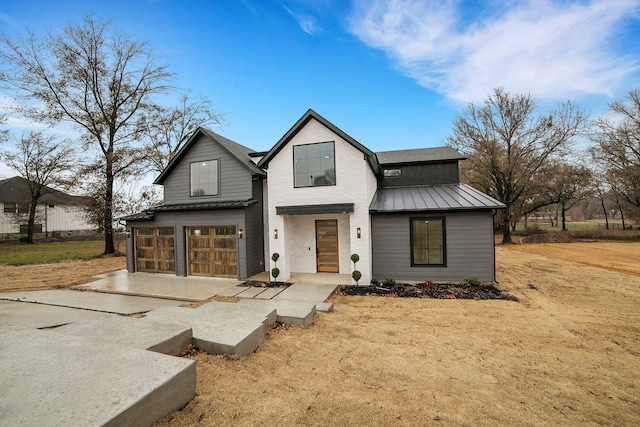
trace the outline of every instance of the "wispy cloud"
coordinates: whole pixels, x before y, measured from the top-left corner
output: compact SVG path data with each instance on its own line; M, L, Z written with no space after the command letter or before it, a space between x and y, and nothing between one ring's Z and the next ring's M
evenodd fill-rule
M640 62L614 51L614 38L627 19L637 21L640 8L639 0L595 0L579 2L545 0L517 2L490 2L479 16L464 16L463 4L455 1L385 0L358 0L350 20L352 32L368 45L383 51L397 62L398 67L425 87L438 91L450 99L463 102L480 101L496 87L501 86L508 90L533 94L537 97L555 100L587 94L611 94L628 83L631 77L638 77Z
M281 5L291 17L295 19L302 30L308 34L313 36L320 30L317 19L314 16L304 12L295 11L291 8L284 4Z

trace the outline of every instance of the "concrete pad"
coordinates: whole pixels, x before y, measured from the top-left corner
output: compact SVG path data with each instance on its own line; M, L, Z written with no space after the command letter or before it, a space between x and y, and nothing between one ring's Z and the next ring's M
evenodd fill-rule
M192 330L182 326L148 321L143 323L140 319L120 316L112 316L105 319L86 319L56 328L55 332L124 346L130 348L137 348L175 356L179 355L192 341Z
M237 297L242 298L253 298L265 291L268 288L256 287L246 287L244 291L236 295Z
M285 289L283 288L266 288L266 290L255 297L257 299L262 299L266 300L271 299L280 293Z
M317 312L328 313L332 311L333 309L333 303L316 303L316 310Z
M237 286L230 288L219 293L215 296L225 296L232 297L237 295L242 292L243 292L248 288L246 287L240 286Z
M230 303L215 301L211 301L196 308L195 310L203 313L203 316L212 321L218 320L237 319L243 322L261 322L266 326L265 333L268 333L268 328L277 321L277 315L275 307L270 307L265 305L252 307L245 305L241 305L237 303Z
M281 293L274 297L274 299L309 301L323 302L333 293L337 286L334 284L323 284L301 283L295 283L287 288Z
M315 303L313 302L282 300L269 300L248 299L237 302L237 305L243 305L256 308L266 307L275 309L277 313L277 321L283 323L291 325L301 325L306 326L312 324L314 320L314 316L316 309Z
M104 320L109 318L119 316L114 314L101 313L93 311L46 305L11 301L4 301L0 300L0 327L5 326L20 326L34 328L43 328L54 327L67 324L85 319L91 319L95 318Z
M253 352L264 342L265 334L265 319L247 319L241 316L232 316L228 317L214 316L202 310L172 307L165 307L148 312L142 320L148 320L166 323L177 324L192 328L193 334L192 343L198 348L204 351L215 354L233 354L239 356L247 355Z
M0 293L0 300L6 300L36 303L65 307L78 308L109 313L126 314L124 315L146 312L164 306L178 306L184 303L179 301L163 299L109 294L94 292L85 292L70 290L46 290L42 291L28 291L4 293Z
M183 406L195 396L196 370L193 361L138 349L132 349L116 345L101 343L73 336L27 328L3 327L0 332L0 419L5 426L27 426L98 425L102 426L147 425Z
M195 277L181 277L169 274L147 273L129 273L125 269L100 276L99 280L83 285L74 288L79 289L88 289L100 292L177 299L188 301L203 301L241 283L240 281L230 279Z

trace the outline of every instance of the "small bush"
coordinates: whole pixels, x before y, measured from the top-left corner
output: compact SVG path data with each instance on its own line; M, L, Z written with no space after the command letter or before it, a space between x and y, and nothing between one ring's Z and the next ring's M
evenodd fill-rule
M462 283L470 285L478 286L482 284L481 283L480 280L476 277L465 277L462 281Z
M355 253L351 255L351 259L354 264L358 262L359 260L360 259L358 254Z
M274 262L278 262L276 261L278 260L280 255L277 253L273 253L271 258Z
M391 286L396 285L396 281L392 278L386 278L383 283L383 285Z
M276 280L280 273L280 272L279 268L276 267L271 270L271 275L273 276L274 280Z
M355 269L352 273L352 277L356 282L357 284L361 277L362 277L362 273L360 271L356 270Z

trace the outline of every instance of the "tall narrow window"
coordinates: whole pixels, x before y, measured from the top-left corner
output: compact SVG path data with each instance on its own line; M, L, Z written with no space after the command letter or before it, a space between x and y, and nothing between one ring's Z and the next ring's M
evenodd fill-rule
M218 160L208 160L206 161L195 162L190 164L191 184L191 197L202 196L214 196L219 194L219 175Z
M294 162L294 187L307 187L336 185L335 158L334 142L325 142L312 144L293 146Z
M442 217L426 217L422 218L411 218L411 243L412 247L411 254L411 263L415 266L425 266L438 265L442 266L446 265L446 256L445 219Z

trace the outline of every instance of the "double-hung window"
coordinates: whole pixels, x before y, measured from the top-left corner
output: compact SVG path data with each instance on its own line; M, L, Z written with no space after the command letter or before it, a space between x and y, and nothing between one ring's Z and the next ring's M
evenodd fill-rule
M215 160L210 160L190 163L190 169L191 189L190 194L192 197L203 196L215 196L219 195L219 162L216 158Z
M446 246L445 223L444 217L423 217L421 218L411 218L411 262L412 266L446 266Z
M325 142L293 146L294 166L294 188L307 187L336 185L335 160L335 155L334 142Z

